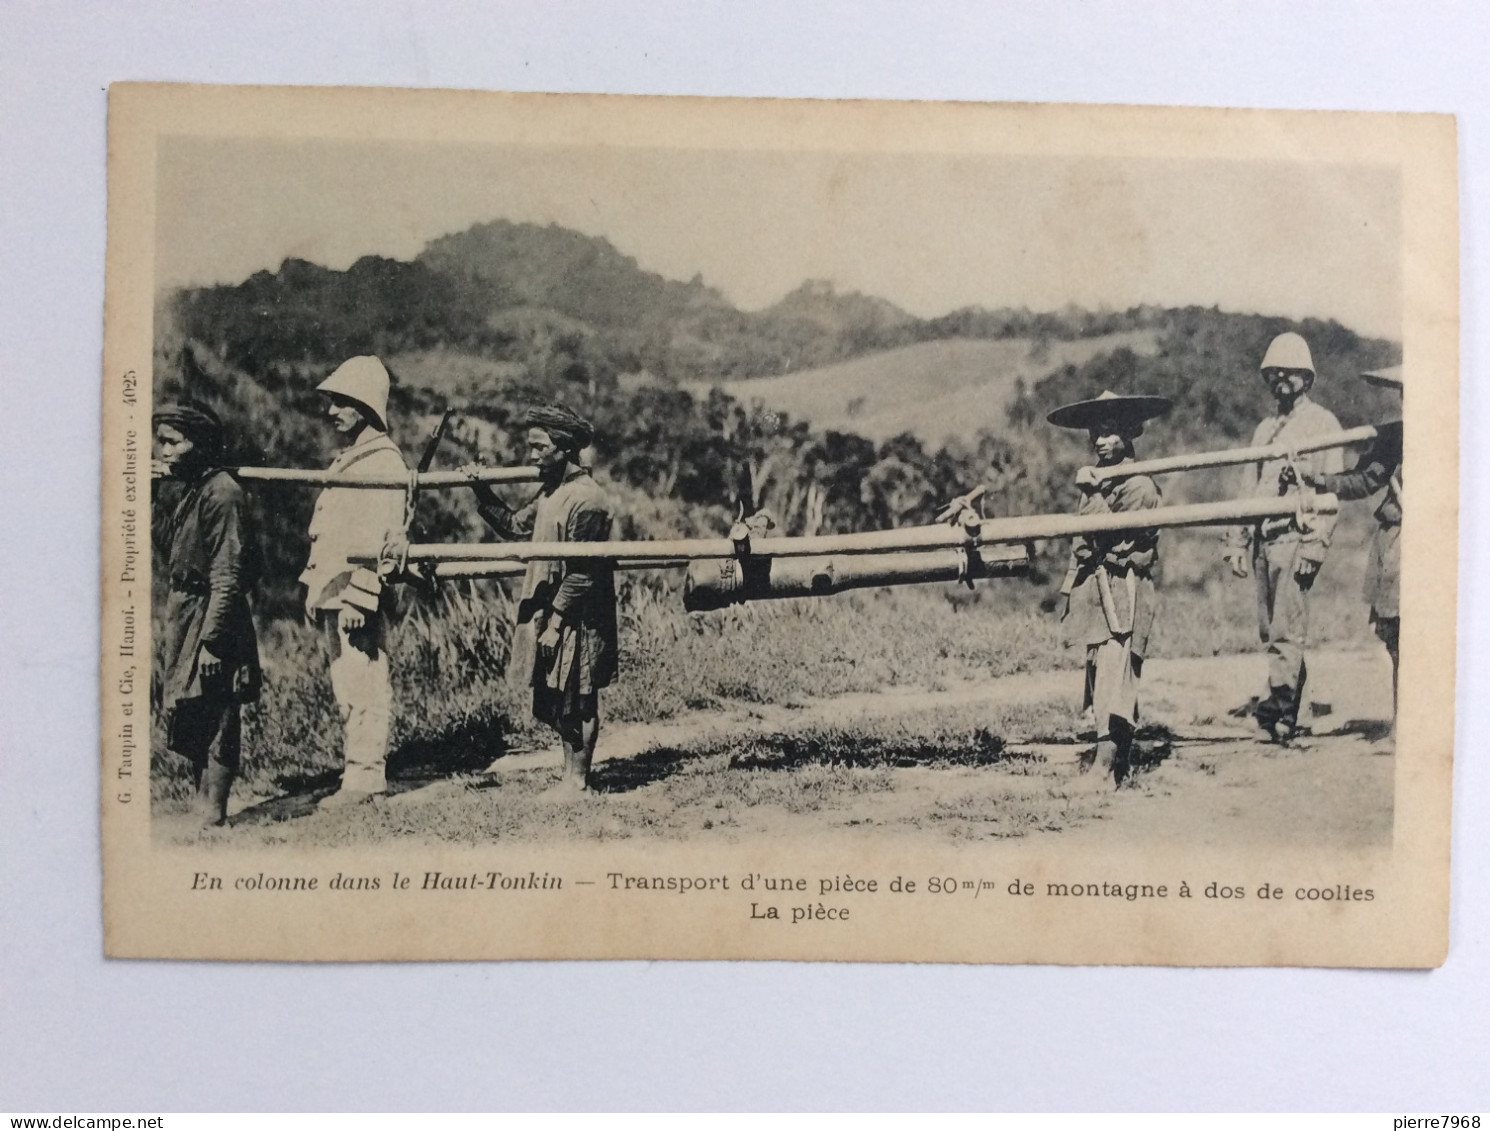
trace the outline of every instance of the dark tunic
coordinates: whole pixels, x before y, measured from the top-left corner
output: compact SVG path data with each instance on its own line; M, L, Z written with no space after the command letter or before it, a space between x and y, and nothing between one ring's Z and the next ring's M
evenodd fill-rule
M1158 531L1151 529L1093 535L1076 542L1063 591L1068 592L1067 643L1086 646L1086 674L1083 707L1092 709L1098 739L1112 737L1114 719L1135 727L1139 714L1139 676L1154 622L1156 593L1153 575L1158 560ZM1078 513L1083 515L1135 511L1159 506L1160 494L1153 480L1142 475L1103 482L1099 489L1084 496Z
M1375 513L1377 524L1369 546L1364 595L1375 619L1386 620L1399 618L1400 538L1402 515L1402 427L1400 421L1380 427L1377 439L1351 470L1337 475L1320 476L1316 481L1319 490L1333 493L1345 501L1365 499L1381 490L1382 496Z
M518 610L518 623L531 622L540 636L556 617L560 627L560 644L553 652L536 648L532 676L536 716L545 721L577 713L583 700L614 681L619 647L613 568L609 562L589 560L531 562L528 566ZM559 486L543 493L519 512L484 505L479 508L482 517L504 538L537 542L606 541L612 537L614 519L610 502L585 468L573 468Z
M1107 533L1078 540L1073 550L1064 591L1070 595L1066 623L1068 643L1095 646L1115 637L1102 605L1097 570L1105 570L1121 626L1131 625L1131 650L1136 657L1145 656L1153 626L1156 603L1154 572L1158 562L1158 529ZM1145 475L1104 481L1099 489L1084 496L1077 513L1083 515L1135 511L1159 506L1162 498L1155 482Z
M170 586L164 613L163 665L163 707L169 721L181 701L203 699L240 703L256 700L260 689L261 671L247 592L259 574L258 542L249 528L244 491L227 472L212 469L170 498L158 493L152 518L152 538L161 555ZM208 681L199 672L199 653L204 647L223 662L220 676Z

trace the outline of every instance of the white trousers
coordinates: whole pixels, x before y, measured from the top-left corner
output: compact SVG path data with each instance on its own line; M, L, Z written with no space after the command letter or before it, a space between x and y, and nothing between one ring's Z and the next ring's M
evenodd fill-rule
M384 614L368 614L364 627L348 634L339 612L328 611L321 614L323 634L328 649L331 686L345 734L344 743L345 765L341 789L382 793L387 788L386 763L391 721L392 697L390 667L386 649L387 619Z

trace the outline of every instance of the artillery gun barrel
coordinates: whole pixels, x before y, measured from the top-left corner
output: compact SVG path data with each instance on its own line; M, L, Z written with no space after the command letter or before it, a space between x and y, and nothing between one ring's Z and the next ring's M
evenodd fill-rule
M369 475L330 472L326 470L267 467L239 467L228 470L239 480L253 482L281 483L322 488L328 487L370 489L406 489L409 484L409 476ZM532 483L538 481L537 468L518 466L480 469L469 475L460 471L427 471L416 474L416 485L421 489L462 487L477 482L489 484L510 483Z
M1030 558L1028 546L997 545L974 550L963 548L884 554L855 554L832 557L758 559L744 565L736 558L694 560L630 559L616 564L618 569L689 568L683 602L687 611L707 611L756 600L828 595L859 588L1020 576L1028 573ZM492 579L521 576L528 567L518 562L437 562L432 569L436 581Z
M1374 440L1378 434L1377 427L1366 425L1343 431L1334 435L1293 445L1276 444L1208 452L1181 454L1128 463L1113 467L1092 467L1095 478L1100 481L1142 475L1150 476L1206 468L1231 466L1283 458L1293 454L1307 454Z
M1020 576L1028 573L1031 555L1029 546L997 545L978 548L967 547L882 554L849 554L827 557L727 559L700 559L690 564L684 591L684 608L690 612L709 611L757 600L825 596L854 589L938 582L972 581L983 578Z
M843 554L880 554L913 549L955 548L970 545L1010 544L1128 530L1199 526L1243 525L1269 518L1294 517L1306 498L1308 510L1322 514L1337 513L1338 501L1333 494L1228 500L1157 508L1143 511L1087 515L1053 514L986 519L967 527L936 525L837 535L751 539L737 543L729 538L638 541L433 544L411 544L407 556L410 561L487 561L606 560L623 563L639 560L688 560L748 557L804 557Z

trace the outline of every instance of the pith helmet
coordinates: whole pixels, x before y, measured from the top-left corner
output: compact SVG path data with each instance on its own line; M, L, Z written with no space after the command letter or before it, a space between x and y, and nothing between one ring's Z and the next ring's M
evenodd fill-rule
M1367 382L1374 385L1394 388L1400 391L1404 388L1403 367L1399 365L1372 371L1361 372L1360 377Z
M391 379L382 362L376 357L364 355L351 358L344 362L317 387L320 392L337 395L354 401L372 412L383 430L387 431L387 404Z
M1275 337L1270 344L1260 365L1260 370L1277 369L1302 370L1312 374L1316 373L1309 346L1302 336L1293 332L1285 332Z
M1119 428L1121 434L1130 438L1142 435L1143 422L1167 413L1173 404L1167 397L1136 395L1119 395L1105 390L1098 397L1073 403L1057 408L1047 415L1048 422L1059 427L1086 430L1111 423Z

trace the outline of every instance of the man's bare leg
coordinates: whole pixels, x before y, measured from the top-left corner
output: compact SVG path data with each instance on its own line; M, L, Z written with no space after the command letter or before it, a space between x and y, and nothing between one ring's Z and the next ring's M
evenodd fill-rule
M598 740L599 728L598 710L577 717L565 719L560 729L560 736L564 754L563 784L577 791L584 791L589 789L588 777Z

